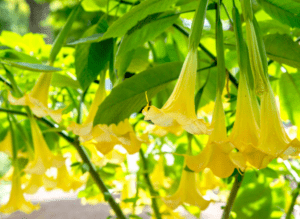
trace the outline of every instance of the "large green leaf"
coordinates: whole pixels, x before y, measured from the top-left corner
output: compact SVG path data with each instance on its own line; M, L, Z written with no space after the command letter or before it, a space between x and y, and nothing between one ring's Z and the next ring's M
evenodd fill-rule
M293 41L291 37L289 35L285 34L284 35L278 34L271 34L266 36L264 41L268 57L271 59L280 63L286 64L296 68L300 68L300 47L298 43Z
M80 87L78 81L73 79L69 76L57 73L55 75L54 73L52 77L51 84L52 86L64 88L62 87L68 87L76 89L79 89Z
M168 63L157 66L150 69L142 72L126 80L122 83L114 88L110 94L103 102L99 107L98 111L94 120L94 125L101 124L107 124L118 123L128 117L133 113L140 111L142 107L147 104L145 96L145 91L150 99L155 95L161 90L170 82L178 78L182 66L182 62L171 62L173 63Z
M116 59L116 64L118 71L119 78L123 78L125 72L130 64L134 54L133 50L142 45L146 42L153 39L163 32L166 28L170 26L177 20L178 16L172 12L170 13L165 13L161 14L159 13L150 15L140 22L135 27L131 28L128 32L124 37L120 46L118 52Z
M287 114L288 117L291 122L295 125L300 125L300 92L299 88L300 82L299 72L296 74L283 73L279 81L280 101L282 107Z
M123 16L121 17L108 28L107 32L106 32L101 40L102 40L115 37L120 37L126 34L128 30L129 30L133 27L140 21L147 17L148 15L161 12L168 10L175 1L176 0L146 0L148 1L144 1L138 5L133 7L132 9Z
M241 188L235 201L232 210L236 214L236 218L250 219L259 218L263 218L265 219L270 218L272 207L272 198L271 189L263 175L256 179L255 173L251 172L247 172Z
M266 12L272 17L277 20L292 27L300 27L300 3L293 0L258 0L258 1Z
M113 39L108 39L103 41L95 43L91 43L79 44L76 46L75 57L75 63L76 75L79 82L83 89L84 90L95 80L100 72L105 68L108 61L113 50ZM106 20L102 20L97 24L88 29L84 36L91 35L95 33L101 33L105 32L108 26Z
M126 35L125 35L119 48L118 55L122 56L123 55L127 52L140 46L144 43L152 39L153 39L163 32L166 28L170 26L177 20L178 16L178 15L175 14L171 12L171 13L158 14L154 14L147 17L144 21L145 22L138 23L141 25L136 25L134 28L130 29ZM150 22L145 24L145 23L148 18L148 22Z

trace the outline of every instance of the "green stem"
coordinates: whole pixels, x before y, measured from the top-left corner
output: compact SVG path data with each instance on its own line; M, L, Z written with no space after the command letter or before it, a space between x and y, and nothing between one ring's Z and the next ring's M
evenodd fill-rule
M299 183L297 187L293 192L292 201L290 205L287 214L286 212L286 216L285 219L291 219L292 214L294 209L294 207L296 203L297 198L299 194L300 189L300 185Z
M210 57L213 61L217 63L217 57L210 52L203 44L199 43L199 45L198 45L200 49ZM226 67L226 72L229 76L229 80L232 82L235 87L238 87L238 83L235 77L231 74L227 68ZM188 31L187 31L182 27L176 24L173 24L173 28L174 27L178 30L184 35L187 37L189 37L189 35Z
M7 81L4 77L0 75L0 81L4 83L5 84L10 87L11 90L13 88L10 82Z
M237 173L235 176L235 181L230 193L228 200L223 212L222 219L229 219L231 210L232 208L236 197L239 189L242 183L242 182L244 175Z
M89 168L89 172L92 177L99 188L106 197L108 197L107 200L119 219L126 219L126 218L123 213L118 204L117 204L107 188L91 162L89 157L78 141L77 141L73 138L72 138L64 131L57 132L57 135L58 134L66 140L76 148L83 162L87 164ZM0 108L0 112L5 112L28 117L28 114L24 112L13 110L8 109ZM40 118L34 117L37 119L41 121L52 128L54 128L58 127L58 125L44 118Z
M77 123L80 124L82 123L82 111L84 103L84 100L88 90L88 87L82 94L78 107L77 112L78 112Z
M142 149L140 149L139 153L143 164L144 174L143 172L144 177L149 189L151 197L152 202L152 206L154 213L156 217L156 219L162 219L161 214L160 214L156 198L155 197L157 196L157 192L154 189L149 176L148 171L148 166L146 158Z

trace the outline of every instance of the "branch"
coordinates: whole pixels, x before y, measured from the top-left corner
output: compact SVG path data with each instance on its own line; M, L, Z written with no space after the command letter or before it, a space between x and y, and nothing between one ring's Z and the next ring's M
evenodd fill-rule
M217 63L217 57L208 50L203 44L199 43L199 48L201 48L201 50L207 54L213 61ZM174 27L187 37L189 37L189 35L188 31L187 31L182 27L176 24L173 24L173 28ZM238 87L238 83L235 77L231 74L227 68L226 69L225 68L227 74L228 72L229 77L229 80L233 83L235 87Z
M144 174L143 172L144 177L149 189L151 197L152 202L152 206L156 219L162 219L157 203L157 201L155 197L157 196L157 192L154 189L149 176L148 172L148 168L147 161L145 157L144 153L142 149L141 148L139 152L143 164Z
M230 193L228 200L223 212L222 219L229 219L231 210L232 208L236 197L239 189L241 185L243 180L244 174L242 175L238 173L235 176L235 181Z
M8 85L10 89L14 89L13 88L10 82L7 81L4 77L0 75L0 81L7 85L7 87Z

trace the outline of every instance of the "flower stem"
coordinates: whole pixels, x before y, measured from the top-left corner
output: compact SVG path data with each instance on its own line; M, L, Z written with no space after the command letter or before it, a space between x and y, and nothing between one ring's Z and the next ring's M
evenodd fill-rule
M296 203L297 198L299 194L300 189L300 185L299 183L297 187L293 192L292 200L287 213L286 212L286 216L285 219L291 219L292 214L294 209L294 207Z
M223 212L222 219L229 219L230 213L234 203L236 197L239 189L241 185L243 180L244 174L242 175L238 173L235 176L235 181L232 188L226 205Z
M140 149L139 153L143 164L144 174L143 172L144 177L149 189L151 197L152 202L152 206L156 219L162 219L161 214L160 214L156 198L155 197L157 196L157 192L154 189L149 176L148 171L148 167L146 158L142 149Z

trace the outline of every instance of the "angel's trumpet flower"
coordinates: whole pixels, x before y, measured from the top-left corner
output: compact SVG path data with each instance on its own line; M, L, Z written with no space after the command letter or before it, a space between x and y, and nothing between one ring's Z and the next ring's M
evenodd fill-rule
M30 194L34 194L42 187L43 187L48 191L49 191L55 188L56 184L55 180L53 177L49 177L45 174L41 175L33 174L31 174L30 180L24 189L24 193Z
M272 90L270 83L268 83L268 90L262 95L261 102L261 123L260 127L261 131L259 140L258 145L258 149L269 155L276 157L281 157L285 158L288 156L294 156L299 154L300 150L300 141L296 138L291 140L284 129L276 104L275 97Z
M8 131L5 137L0 143L0 152L2 152L6 154L10 157L12 157L12 138L11 133L12 132Z
M141 136L141 138L137 137L132 127L127 119L126 119L118 124L105 125L103 124L97 125L93 128L91 133L89 136L85 136L82 140L88 144L94 144L99 151L104 155L112 151L115 145L122 145L126 149L129 154L132 154L138 152L143 142L147 142L146 135Z
M42 175L43 174L51 167L59 167L64 164L64 158L60 155L53 155L53 154L48 147L46 142L39 127L38 126L34 118L30 117L30 120L32 136L34 148L34 159L28 163L28 164L25 169L25 172L32 174Z
M19 171L17 167L15 167L14 170L12 178L12 186L10 196L8 203L0 207L0 212L7 214L9 214L19 210L24 212L28 214L35 210L37 210L41 207L38 205L34 205L30 202L25 200L21 186L20 172Z
M180 205L184 203L185 203L199 207L202 210L206 209L210 203L211 202L203 198L200 192L197 187L196 177L196 173L185 170L183 170L179 186L176 192L172 196L166 197L163 200L167 206L171 208L171 209L175 209Z
M145 120L151 120L155 124L164 127L172 127L181 126L190 133L195 134L208 134L209 130L207 125L203 119L198 119L195 112L195 105L194 100L195 86L197 67L197 50L191 49L188 54L183 65L179 78L175 87L171 95L168 100L161 109L159 109L153 106L146 106L143 111L143 113L145 116Z
M199 186L200 191L204 194L209 190L212 190L218 187L223 187L224 185L224 184L219 177L216 177L210 169L207 168L202 172L200 181Z
M84 136L89 135L93 127L93 121L96 114L99 106L105 98L106 97L105 84L105 80L103 80L101 79L99 86L96 92L95 97L89 110L89 113L85 121L81 124L73 123L68 126L67 130L69 131L73 131L73 133L79 136Z
M242 154L233 152L234 146L229 142L228 142L226 129L225 118L225 114L223 108L221 99L221 95L218 95L215 104L212 123L213 131L209 137L208 142L205 148L198 155L194 156L187 155L186 163L189 168L194 171L199 172L206 168L210 168L215 175L221 178L225 178L230 176L233 172L235 168L239 168L244 171L245 166L245 162Z
M80 181L76 179L73 176L67 169L66 165L63 165L57 169L56 187L57 188L64 190L62 191L68 192L72 190L74 191L76 190L83 185L83 182Z
M60 123L61 121L62 113L63 109L55 110L49 109L48 106L48 96L50 84L51 83L52 73L42 73L38 79L32 90L29 93L18 99L14 97L9 93L8 99L12 105L21 105L28 106L36 116L41 117L47 116L49 115L55 122Z

